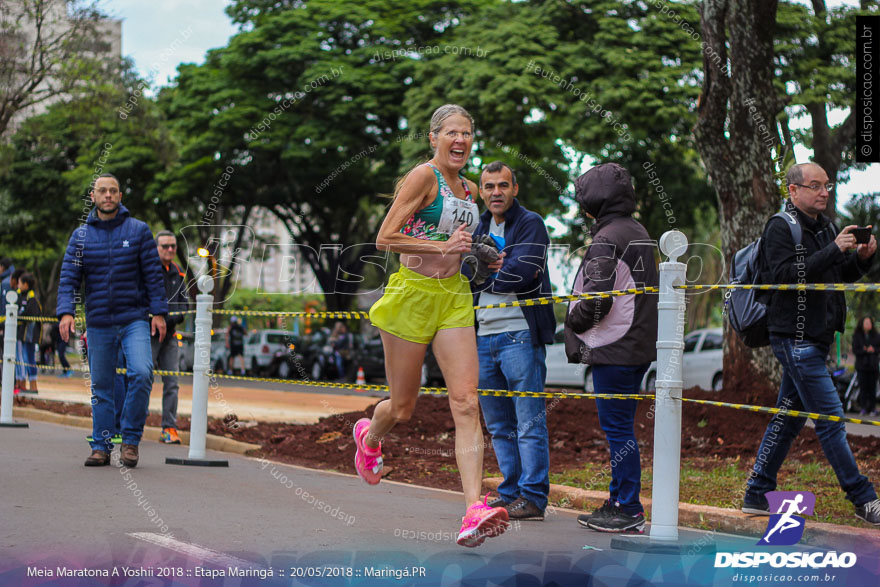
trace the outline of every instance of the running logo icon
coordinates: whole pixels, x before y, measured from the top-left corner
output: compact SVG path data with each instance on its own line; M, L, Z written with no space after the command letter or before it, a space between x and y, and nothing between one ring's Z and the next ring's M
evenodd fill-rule
M813 515L816 497L812 492L790 491L773 491L764 495L768 500L771 512L776 511L770 517L765 535L756 544L761 545L790 546L796 544L801 540L805 526L805 520L801 515Z

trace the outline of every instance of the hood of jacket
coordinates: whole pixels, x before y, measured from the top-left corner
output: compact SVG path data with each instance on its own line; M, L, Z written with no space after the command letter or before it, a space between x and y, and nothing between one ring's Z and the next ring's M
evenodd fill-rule
M592 235L605 223L615 217L630 216L636 211L636 198L630 174L626 169L615 163L607 163L596 166L577 178L575 182L575 199L579 205L581 210L596 219L596 223L591 229Z
M130 216L130 212L124 205L120 203L116 216L109 220L101 220L97 215L97 210L96 208L91 211L87 219L87 224L94 226L94 227L106 230L114 228L122 223L126 218Z

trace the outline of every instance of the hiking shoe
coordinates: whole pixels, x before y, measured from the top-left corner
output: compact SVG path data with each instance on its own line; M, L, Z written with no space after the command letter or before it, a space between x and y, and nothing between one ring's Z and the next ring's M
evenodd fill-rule
M544 521L544 511L540 509L533 503L523 497L519 497L513 502L505 507L508 514L509 520L518 520L525 521L527 520Z
M132 468L136 467L138 463L139 455L138 445L135 445L123 443L121 446L121 451L120 458L122 463L126 466Z
M164 428L160 436L160 442L167 444L181 444L181 440L176 429L170 427L168 428Z
M353 429L353 434L356 446L355 463L355 468L358 474L363 480L369 484L374 485L380 481L383 464L381 449L381 445L376 449L371 449L365 445L364 439L369 430L370 423L370 419L363 418L357 421Z
M106 466L110 464L110 454L104 451L98 450L93 450L90 456L85 460L84 465L85 466L89 467Z
M510 502L506 501L500 495L489 501L487 501L487 505L492 508L501 507L506 507ZM487 496L488 498L488 493Z
M469 547L476 547L482 544L486 538L498 536L509 528L509 516L507 510L501 507L492 508L488 506L488 493L483 503L475 503L468 508L462 522L461 530L456 541L458 545Z
M601 532L620 533L630 533L643 534L646 521L643 511L636 514L628 514L624 512L618 507L614 507L614 511L609 513L607 516L594 518L588 523L588 527Z
M611 499L606 499L600 508L589 514L578 515L577 520L579 524L585 527L589 527L589 522L594 519L598 520L613 515L615 509Z
M876 525L880 525L880 499L876 499L860 506L856 506L855 511L856 517L870 524Z
M771 514L768 500L763 495L753 502L748 499L745 499L741 510L743 513L763 516L768 516Z

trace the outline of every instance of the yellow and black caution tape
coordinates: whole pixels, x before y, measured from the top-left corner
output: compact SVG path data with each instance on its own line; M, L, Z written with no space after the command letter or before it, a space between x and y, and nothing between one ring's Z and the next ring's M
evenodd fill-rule
M43 322L58 322L58 319L56 317L42 316L18 316L18 320L24 321Z
M828 421L871 425L876 426L880 426L880 421L866 420L855 418L851 418L820 414L795 410L787 410L780 408L773 408L708 400L701 400L689 398L681 398L681 401L686 402L730 408L747 411L810 419L813 420L824 420Z
M475 310L486 309L493 309L566 303L574 301L606 298L629 295L635 295L649 293L656 293L660 290L655 287L643 287L620 290L614 290L599 292L591 292L578 295L542 297L503 303L473 306ZM287 316L323 318L369 319L369 312L359 311L342 312L338 311L329 312L277 311L236 310L220 309L211 311L216 314L251 316Z
M25 316L19 315L16 320L25 321L50 322L59 322L58 318L54 316ZM186 311L180 311L170 312L166 315L172 316L173 315L182 315L195 313L195 310L188 310ZM0 319L0 324L6 320L6 316L2 316ZM81 322L81 319L74 319L78 322Z
M276 383L280 384L367 391L390 392L390 387L385 385L328 382L308 380L295 380L275 378L228 375L215 373L208 371L209 378ZM477 389L478 394L499 397L525 397L599 399L634 399L638 400L655 398L650 394L595 394L556 392L539 392ZM440 387L421 387L420 392L428 394L443 395L448 394L448 389ZM157 375L192 376L193 372L188 372L161 370L154 370L153 373ZM37 364L30 364L14 360L15 365L32 366L47 369L65 369L61 366ZM88 372L88 370L71 367L70 371ZM122 374L126 373L126 368L117 368L116 372Z
M88 373L90 369L71 366L66 368L61 365L38 364L34 364L18 361L12 361L13 364L28 367L34 367L45 370L61 370ZM187 376L193 376L192 372L173 371L163 370L153 370L153 374L160 375ZM121 374L126 374L126 368L116 368L116 373Z
M209 377L224 379L247 381L255 381L326 388L335 388L353 390L390 392L389 385L383 385L328 382L308 380L295 380L259 377L237 376L213 373L209 373ZM500 397L532 397L555 398L620 399L653 399L654 395L646 394L596 394L553 392L538 392L478 389L477 394ZM448 389L440 387L421 387L420 392L425 394L444 395L448 394Z
M785 409L689 398L679 398L684 402L723 407L753 412L829 421L880 426L880 421L851 418ZM208 371L209 378L276 383L280 384L367 391L390 392L390 387L386 385L328 382L307 380L295 380L275 378L242 376L219 374ZM564 392L541 392L477 389L478 394L496 397L518 397L592 399L629 399L640 400L655 399L655 394L607 394ZM440 387L420 387L420 393L435 395L448 395L448 389ZM155 375L193 376L193 372L154 370ZM33 366L45 369L65 369L59 365L30 364L18 361L12 361L16 365ZM87 370L70 367L71 371L87 372ZM117 373L126 373L125 368L116 368Z
M474 310L504 308L524 306L531 306L564 303L581 300L598 299L629 295L636 295L650 293L656 293L660 290L655 287L641 287L618 290L613 290L601 292L591 292L577 295L561 296L552 296L513 301L504 303L475 306Z
M271 317L284 316L323 318L367 319L369 318L368 312L362 311L344 311L322 312L288 311L268 311L246 310L235 310L219 309L217 310L211 310L211 313L225 315L256 316L267 316Z
M19 361L11 361L13 364L26 367L28 366L35 367L46 370L65 370L65 368L60 365L36 364L32 364ZM85 372L88 370L77 368L72 366L66 369L66 370L73 371L80 371Z
M733 290L738 289L796 291L842 291L865 292L875 292L880 291L880 283L855 283L851 284L843 283L812 283L808 284L727 284L705 285L684 285L674 286L674 289L695 290Z
M835 283L828 284L814 283L810 284L753 284L678 285L672 289L709 291L714 290L731 290L740 289L794 291L833 291L876 292L880 291L880 283L867 283L857 284ZM588 293L577 295L540 297L510 302L474 306L475 310L533 306L564 303L582 300L597 299L660 292L658 287L641 287ZM271 311L212 309L213 314L230 315L276 317L280 316L349 319L370 319L367 311L333 311L317 312L295 311ZM47 322L57 322L58 318L49 316L19 316L19 320ZM168 312L168 315L182 315L195 313L196 310ZM0 323L4 322L7 317L1 316Z

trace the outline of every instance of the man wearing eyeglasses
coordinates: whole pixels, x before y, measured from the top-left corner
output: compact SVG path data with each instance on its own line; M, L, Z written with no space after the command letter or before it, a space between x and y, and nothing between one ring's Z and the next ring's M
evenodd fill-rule
M172 231L162 230L156 236L159 257L162 264L166 297L168 302L170 312L180 312L188 309L188 299L185 284L185 274L173 260L177 251L176 237ZM154 334L151 339L153 361L159 370L177 371L179 367L179 347L175 332L176 326L184 321L185 315L169 315L166 319L167 332L164 341ZM162 375L163 386L162 405L162 432L160 436L161 441L168 444L181 444L176 425L179 386L176 375Z
M90 194L94 206L85 223L73 231L64 256L60 275L56 310L61 338L66 342L76 330L74 319L77 304L81 304L80 285L85 282L85 309L88 337L92 400L93 433L90 442L92 451L84 466L105 466L110 464L112 438L116 431L114 396L114 387L117 352L120 346L126 363L126 392L121 418L121 462L128 467L136 467L139 457L139 444L143 433L153 376L153 364L150 346L151 331L161 339L165 336L165 316L169 310L162 284L161 266L151 231L144 222L134 219L121 203L122 195L118 180L110 173L95 178Z
M787 174L789 197L784 206L787 218L773 217L766 225L760 244L765 265L763 282L777 284L848 283L857 281L870 269L877 247L876 238L871 235L868 243L858 244L851 230L857 226L847 226L841 232L824 213L833 186L824 170L814 162L793 165ZM770 295L767 314L771 348L782 366L782 380L776 407L843 417L843 407L824 362L837 332L843 332L846 318L846 304L843 292L809 291L773 291ZM844 423L818 420L815 429L823 450L848 500L854 504L856 517L874 525L880 525L880 501L871 482L861 474L847 441ZM766 493L777 489L777 476L792 443L806 422L805 418L776 417L770 421L764 435L748 482L742 512L759 515L771 515ZM799 230L787 227L786 222L799 225Z

